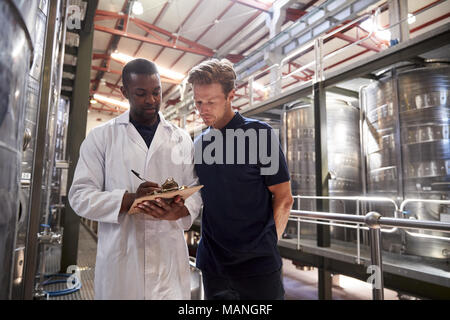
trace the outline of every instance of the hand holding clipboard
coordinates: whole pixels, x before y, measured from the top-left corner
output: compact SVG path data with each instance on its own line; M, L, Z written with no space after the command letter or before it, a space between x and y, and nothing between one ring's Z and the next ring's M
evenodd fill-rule
M137 205L142 202L147 200L150 201L157 199L155 198L172 199L178 195L184 200L185 200L193 194L201 189L203 185L194 186L190 187L184 186L179 187L177 183L171 178L169 178L163 183L160 192L159 190L155 191L148 195L137 198L133 203L128 212L128 214L134 214L139 213L139 209L136 208ZM138 173L133 170L131 170L140 180L147 181L142 179Z

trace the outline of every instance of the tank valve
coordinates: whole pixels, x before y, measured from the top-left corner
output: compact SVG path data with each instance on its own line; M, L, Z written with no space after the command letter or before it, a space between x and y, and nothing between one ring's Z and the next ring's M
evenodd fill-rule
M62 235L59 233L52 232L48 232L44 231L45 232L38 233L38 239L39 243L44 244L58 244L58 245L62 243Z

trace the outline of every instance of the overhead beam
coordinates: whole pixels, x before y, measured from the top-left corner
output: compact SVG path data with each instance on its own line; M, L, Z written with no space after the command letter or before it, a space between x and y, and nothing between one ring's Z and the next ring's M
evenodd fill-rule
M182 27L197 9L201 4L204 0L199 0L196 4L191 10L185 18L178 27L175 32L176 33L178 33L181 29ZM165 48L163 46L152 61L156 61L160 55L161 55ZM139 50L140 48L143 43L141 41L141 43L140 47L136 50L135 55Z
M350 36L344 34L340 32L334 34L334 37L341 39L350 43L354 43L358 41L358 39L356 39ZM381 49L368 43L362 42L361 42L357 45L365 48L376 52L380 52L381 50Z
M300 9L288 8L286 10L286 20L289 21L295 21L297 20L305 14L308 13L305 11Z
M112 51L116 49L121 38L117 36L112 36L109 41L105 53L109 55ZM96 91L98 88L100 80L103 78L104 74L101 70L95 76L96 81L91 87L93 91ZM117 20L114 28L124 30L124 24L123 13L121 18ZM130 0L125 0L122 8L121 12L128 12ZM110 59L103 59L100 65L104 67L109 67ZM97 15L97 11L96 9L94 18L94 22L99 20ZM110 17L101 17L101 20L105 20Z
M198 54L206 56L212 56L213 54L212 50L206 47L179 35L175 35L171 32L140 19L135 18L127 15L118 13L101 10L96 11L97 16L103 16L107 18L116 19L125 19L136 24L138 27L142 28L142 26L147 27L144 31L148 32L148 29L152 30L162 35L169 37L170 41L166 40L157 42L152 42L152 44L160 45L169 47L174 49L187 48L191 47L195 49L191 49L192 53ZM133 37L133 39L138 40L145 42L150 38L138 35L133 35L139 37L137 38ZM119 34L113 33L115 35L126 36L123 34L131 34L129 33L123 32ZM179 46L175 43L181 42L188 46ZM104 26L100 26L101 28L95 30L103 31ZM114 30L116 29L106 28L109 29ZM100 25L96 25L96 27Z
M216 21L221 19L231 8L234 4L235 3L230 3L219 15L215 20ZM195 40L195 42L197 42L216 24L212 24L202 32ZM170 68L174 67L182 58L184 55L185 54L182 54L171 64Z
M192 48L178 45L172 42L158 40L135 34L127 32L98 25L95 25L95 30L131 39L155 45L157 45L181 51L189 52L191 53L208 57L212 57L214 54L212 50L208 50L197 48Z
M94 70L111 73L115 74L122 75L122 72L118 70L111 69L95 66L90 67ZM175 84L179 84L182 82L180 81L168 78L165 77L160 75L161 82Z

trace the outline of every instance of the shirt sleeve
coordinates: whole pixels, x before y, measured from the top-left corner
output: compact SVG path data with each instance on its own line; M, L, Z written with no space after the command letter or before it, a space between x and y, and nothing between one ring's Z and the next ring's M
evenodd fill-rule
M259 146L258 157L261 175L263 176L265 185L270 186L289 181L290 177L285 157L280 144L278 136L274 129L267 125L263 126L265 127L259 129Z
M80 216L94 221L114 223L118 223L118 218L125 189L118 189L111 191L104 191L104 183L105 155L106 151L104 148L105 145L98 142L93 132L91 132L81 145L79 159L76 168L73 180L68 196L69 202L74 211Z

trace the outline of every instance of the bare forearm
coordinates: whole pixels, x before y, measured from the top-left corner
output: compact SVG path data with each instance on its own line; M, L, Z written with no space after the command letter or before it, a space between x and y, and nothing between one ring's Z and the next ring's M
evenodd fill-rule
M285 197L287 198L277 199L273 199L273 203L274 219L276 227L278 238L279 239L280 239L286 227L290 213L293 201L291 197Z

